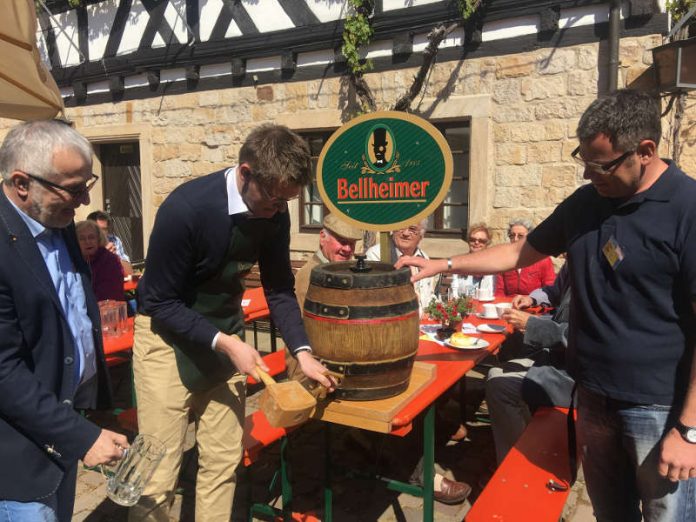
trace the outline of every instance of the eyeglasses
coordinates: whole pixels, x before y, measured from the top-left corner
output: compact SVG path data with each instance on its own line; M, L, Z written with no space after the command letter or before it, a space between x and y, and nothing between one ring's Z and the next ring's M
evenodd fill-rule
M571 154L571 156L576 163L585 169L601 175L608 175L626 159L630 156L636 152L634 151L627 151L617 158L607 163L602 164L600 163L586 161L581 157L579 155L580 149L579 145Z
M468 239L469 244L470 243L479 244L487 244L489 239L483 238L472 237Z
M301 193L289 198L285 198L271 194L253 173L250 168L246 167L250 178L254 179L262 198L272 203L287 203L294 200L298 199Z
M256 182L260 193L262 197L270 202L275 203L287 203L294 200L298 199L300 194L298 194L289 198L285 198L277 196L272 194L257 180Z
M513 239L521 239L526 237L527 235L527 233L512 233L512 232L508 234L508 238Z
M399 232L403 234L409 233L415 235L420 235L422 229L419 227L414 225L400 230Z
M27 172L21 171L21 172L31 179L38 182L43 185L66 192L76 198L88 193L95 185L99 178L96 174L92 173L90 178L83 186L75 187L69 187L58 184L45 179L45 178L37 176Z

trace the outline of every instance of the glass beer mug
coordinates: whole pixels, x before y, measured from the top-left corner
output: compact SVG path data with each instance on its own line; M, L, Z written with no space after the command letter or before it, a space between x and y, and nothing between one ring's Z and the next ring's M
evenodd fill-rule
M138 434L130 447L124 450L125 454L123 459L119 462L114 473L108 479L106 488L108 497L117 504L124 506L132 506L137 503L145 487L165 453L166 449L163 443L150 435Z

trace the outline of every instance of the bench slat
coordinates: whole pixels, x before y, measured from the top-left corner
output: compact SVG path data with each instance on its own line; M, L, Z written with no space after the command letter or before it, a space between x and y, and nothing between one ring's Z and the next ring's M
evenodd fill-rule
M570 480L570 472L567 445L567 410L562 408L541 408L535 414L532 420L518 441L508 454L495 473L468 513L465 520L469 522L487 521L491 520L523 522L557 521L560 517L570 490L562 491L552 491L545 486L550 479L561 482Z

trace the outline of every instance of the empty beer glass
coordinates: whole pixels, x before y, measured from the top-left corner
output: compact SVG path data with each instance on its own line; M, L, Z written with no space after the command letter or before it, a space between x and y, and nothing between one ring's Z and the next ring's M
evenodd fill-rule
M163 443L150 435L138 434L128 449L124 450L125 454L123 459L119 463L114 473L107 481L107 494L112 501L123 506L132 506L137 503L145 487L165 453L166 449Z

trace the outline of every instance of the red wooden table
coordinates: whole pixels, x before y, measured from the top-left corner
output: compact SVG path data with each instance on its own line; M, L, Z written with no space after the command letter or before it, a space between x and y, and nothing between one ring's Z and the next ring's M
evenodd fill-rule
M134 317L127 318L127 328L120 336L102 335L104 352L108 363L110 358L118 354L123 354L130 351L133 345L134 323Z
M477 326L483 323L506 326L506 332L498 334L478 333L469 335L485 339L490 344L486 348L475 350L459 350L447 347L431 340L420 339L416 360L436 365L436 377L397 413L392 420L392 435L403 436L411 431L413 422L418 415L424 412L423 448L423 486L421 487L392 480L388 482L389 488L423 498L423 521L430 522L434 519L434 493L433 489L434 471L434 435L435 401L452 386L489 355L497 353L511 329L502 319L481 319L472 314L463 321ZM326 429L326 481L324 491L324 510L326 522L332 522L332 510L330 429Z
M126 279L124 277L124 292L134 291L137 287L138 282L141 276L137 275L133 275Z

